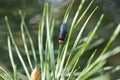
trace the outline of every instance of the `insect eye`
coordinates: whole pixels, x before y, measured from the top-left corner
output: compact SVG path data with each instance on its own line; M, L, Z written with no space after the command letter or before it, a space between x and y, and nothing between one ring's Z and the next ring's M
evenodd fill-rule
M59 39L58 43L61 44L63 44L65 36L66 36L67 31L67 27L66 23L63 23L61 26L59 35Z

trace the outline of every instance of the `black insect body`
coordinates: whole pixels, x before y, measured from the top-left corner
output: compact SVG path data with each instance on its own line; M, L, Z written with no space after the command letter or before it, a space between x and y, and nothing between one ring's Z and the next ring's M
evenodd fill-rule
M64 23L61 25L59 37L59 42L58 40L59 44L63 44L65 36L66 36L67 32L67 27L66 23Z

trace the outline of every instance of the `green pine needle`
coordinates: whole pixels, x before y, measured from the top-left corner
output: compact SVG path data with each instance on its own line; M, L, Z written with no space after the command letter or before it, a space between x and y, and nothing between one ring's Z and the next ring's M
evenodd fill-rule
M86 8L83 12L80 11L82 11L85 4L86 0L81 0L81 2L78 8L70 25L70 29L68 32L68 37L65 44L60 45L58 43L54 43L54 37L55 27L56 21L53 19L52 21L52 15L54 0L51 8L49 8L49 4L47 3L44 4L43 14L40 20L38 27L38 54L36 53L33 42L32 37L29 32L27 28L27 26L25 22L25 13L24 15L20 9L19 12L21 19L21 26L20 24L21 30L21 34L24 48L23 48L26 55L25 56L27 57L28 63L30 67L27 66L25 61L18 47L15 42L12 29L11 29L7 16L5 16L5 19L9 34L8 39L8 47L10 60L13 70L13 78L2 68L0 66L0 77L4 79L5 80L16 80L19 78L18 73L18 71L20 70L16 69L17 63L15 63L15 62L12 50L12 46L14 46L16 53L15 55L17 55L22 65L21 67L24 69L24 72L28 80L30 80L30 75L32 71L36 66L40 68L40 80L87 80L97 72L98 72L98 69L102 69L106 62L106 59L110 57L119 53L120 51L120 46L117 47L110 51L108 51L108 50L110 46L116 38L120 32L120 23L113 33L108 42L96 60L94 60L94 58L98 52L97 49L95 49L90 57L87 62L84 68L83 68L81 72L79 69L81 65L77 66L80 60L83 55L87 51L89 47L92 48L97 45L95 45L100 43L97 40L93 46L92 44L90 47L90 44L93 40L99 27L102 22L104 15L105 14L101 14L101 15L95 26L95 27L87 36L87 41L86 39L80 48L79 45L79 41L82 40L82 36L84 31L85 30L87 25L90 21L90 20L94 15L96 11L98 8L98 6L95 7L91 12L87 18L84 22L83 25L79 31L76 38L75 39L73 44L71 44L71 40L73 33L74 29L78 27L78 24L80 24L83 18L84 18L88 11L91 7L94 1L95 0L91 0L87 7ZM64 15L62 23L68 23L68 19L72 16L70 16L73 5L75 0L72 0L67 9ZM30 57L28 46L27 43L27 40L26 35L28 38L28 42L29 40L32 54ZM54 49L54 45L58 45L58 46L59 47ZM57 55L57 59L55 52L58 52ZM45 37L46 40L44 40L44 35ZM34 58L33 60L31 57L31 56ZM57 51L55 49L59 49ZM72 45L72 47L69 46ZM81 15L79 14L82 13Z

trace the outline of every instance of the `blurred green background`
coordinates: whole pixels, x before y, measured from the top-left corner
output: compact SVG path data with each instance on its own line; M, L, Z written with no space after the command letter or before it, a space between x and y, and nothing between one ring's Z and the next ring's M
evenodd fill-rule
M12 30L13 30L15 38L15 40L21 50L22 50L22 48L23 44L21 40L20 25L20 17L18 13L19 8L20 9L24 12L26 13L26 18L25 20L31 35L33 35L32 36L36 50L37 50L37 27L40 19L42 15L44 4L44 0L0 0L0 66L3 66L9 72L11 72L11 67L9 59L7 44L7 40L8 32L4 19L4 16L8 16ZM112 34L114 30L120 21L120 0L95 0L93 5L85 17L86 19L87 17L96 5L99 5L99 8L87 26L87 27L84 33L83 37L85 40L85 37L94 27L100 15L100 14L104 13L105 15L104 19L98 31L95 40L91 43L95 43L98 40L102 40L98 42L100 43L96 43L96 45L90 46L87 52L85 52L89 54L84 55L83 58L83 62L79 64L84 64L84 63L86 60L91 54L90 54L93 50L97 48L100 52L103 49L106 43ZM63 16L68 5L71 1L72 0L55 0L52 18L56 20L55 27L55 35L54 40L55 44L55 48L57 51L57 42L59 31L60 24L62 23ZM108 59L108 61L106 65L111 66L115 66L120 65L120 54L118 54ZM73 15L77 9L78 5L79 5L81 0L75 0L75 2L72 10L70 15L71 15L67 24L68 26L69 27L74 15ZM120 46L120 34L111 46L110 49L110 50L115 48L116 46ZM113 73L114 77L113 79L117 77L119 79L120 71L119 71L114 74ZM91 0L86 0L86 3L83 10L85 9L90 1ZM74 31L73 36L73 42L75 36L78 31ZM49 4L51 7L52 3L52 0L45 0L50 3ZM79 26L80 29L82 25L83 24L84 20L79 24L80 28ZM16 56L16 61L18 61L17 57ZM72 45L72 42L71 43Z

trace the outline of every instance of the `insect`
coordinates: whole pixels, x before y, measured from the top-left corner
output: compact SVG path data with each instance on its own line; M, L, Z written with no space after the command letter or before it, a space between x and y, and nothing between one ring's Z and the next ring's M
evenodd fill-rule
M61 26L60 30L58 43L61 44L63 44L65 36L66 36L67 32L67 27L66 23L63 23Z

